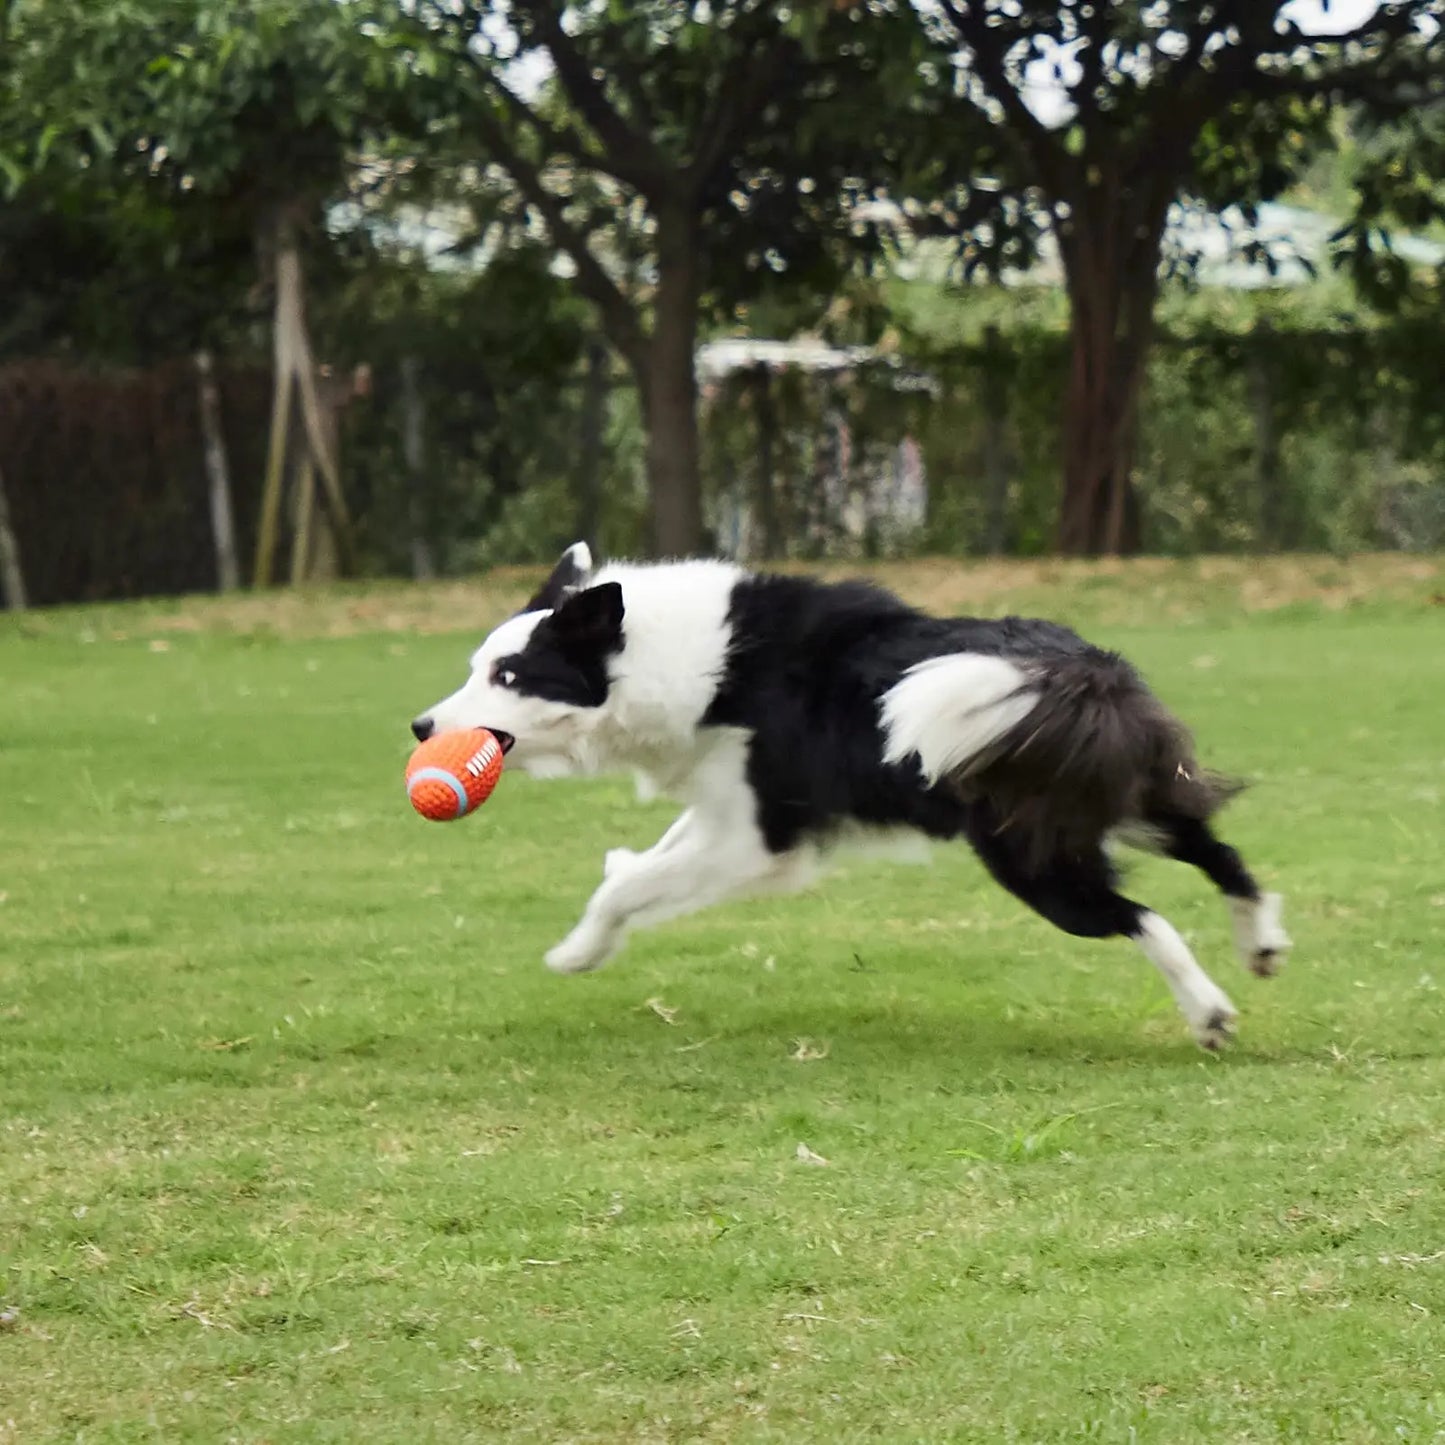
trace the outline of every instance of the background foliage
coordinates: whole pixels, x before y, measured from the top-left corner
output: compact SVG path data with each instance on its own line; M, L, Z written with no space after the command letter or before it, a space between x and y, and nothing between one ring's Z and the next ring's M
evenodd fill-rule
M655 535L657 406L627 328L656 326L660 215L684 190L700 235L695 339L795 336L874 348L873 360L844 372L775 374L770 490L755 387L746 373L702 388L699 479L709 546L729 540L735 504L772 501L775 551L791 555L1053 549L1071 435L1064 418L1078 305L1043 272L988 278L1039 258L1047 216L983 91L972 5L957 4L951 29L879 0L796 13L760 0L738 6L738 31L686 19L669 50L641 7L598 7L557 26L531 5L511 38L491 5L172 0L162 6L2 0L0 21L0 472L41 601L208 586L213 572L187 368L197 346L217 351L237 390L223 405L243 550L256 507L259 395L271 345L271 251L283 215L301 243L315 355L339 373L367 367L372 385L342 416L344 463L364 570L394 574L415 566L418 538L444 571L539 557L586 530L611 550L646 551ZM1200 125L1181 196L1236 225L1281 192L1339 223L1311 285L1242 292L1204 285L1182 233L1169 233L1129 472L1146 551L1426 548L1441 544L1445 482L1437 388L1439 276L1396 236L1440 241L1445 125L1433 52L1410 39L1430 6L1401 0L1379 10L1380 37L1336 53L1320 42L1288 93L1240 97ZM1145 166L1159 99L1063 0L1019 10L1016 59L1064 43L1110 56L1106 104L1050 138L1080 165L1113 134ZM844 523L908 437L921 448L930 493L925 527ZM751 86L746 118L699 81L744 56L807 75L799 90ZM407 462L404 367L418 378L424 417L421 468ZM703 178L694 167L736 131L742 151ZM1170 31L1153 6L1136 40L1158 49ZM1084 79L1060 61L1059 93L1079 104ZM1336 63L1349 71L1351 102L1320 79ZM602 62L605 96L572 62ZM526 168L563 211L539 204ZM1227 19L1219 5L1199 11L1204 28ZM1277 266L1278 247L1247 251Z

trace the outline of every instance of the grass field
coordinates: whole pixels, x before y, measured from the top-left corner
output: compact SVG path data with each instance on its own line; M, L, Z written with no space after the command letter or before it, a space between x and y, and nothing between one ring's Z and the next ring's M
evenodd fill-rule
M285 601L64 611L0 627L0 1441L896 1441L1418 1441L1445 1438L1445 1042L1445 621L1438 564L1371 562L1204 567L989 571L971 605L1047 609L1126 649L1194 725L1208 759L1259 780L1229 814L1227 832L1286 903L1297 954L1281 979L1247 980L1231 956L1226 911L1201 878L1156 860L1138 863L1129 889L1174 920L1243 1012L1239 1043L1222 1059L1193 1048L1159 978L1128 945L1067 941L995 889L965 852L940 851L931 869L856 861L812 896L734 906L654 930L598 975L558 980L538 960L580 910L609 845L646 846L670 817L616 780L547 785L509 777L480 816L448 829L412 817L399 787L409 718L458 679L469 642L519 586ZM936 600L964 566L889 574Z

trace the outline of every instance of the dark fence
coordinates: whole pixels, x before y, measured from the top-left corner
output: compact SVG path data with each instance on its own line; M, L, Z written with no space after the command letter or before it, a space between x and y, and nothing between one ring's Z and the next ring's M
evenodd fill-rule
M706 389L703 418L705 487L715 546L753 556L930 552L1038 554L1051 548L1058 502L1060 394L1067 363L1066 337L1041 331L988 335L975 344L938 348L907 341L900 358L826 374L739 372ZM1423 320L1367 328L1208 330L1160 338L1151 361L1136 463L1147 551L1169 554L1263 550L1437 549L1445 546L1445 409L1437 400L1445 363L1445 329ZM597 521L604 550L616 554L646 545L637 399L615 367L598 392L595 372L494 397L463 366L419 356L413 370L421 401L410 451L401 384L381 367L372 396L349 404L342 430L342 462L365 570L406 573L423 553L443 572L464 572L496 562L538 560ZM208 590L216 581L194 364L187 358L144 372L82 371L46 361L0 368L0 465L31 602L48 603ZM243 578L249 569L266 442L269 378L264 367L224 366L218 372Z
M216 584L216 558L207 497L196 368L188 359L141 371L85 371L46 361L0 367L0 467L30 602L36 605L211 590ZM260 368L222 368L219 376L224 432L234 478L234 509L242 558L251 554L266 442L270 381Z
M1434 322L1410 320L1370 328L1306 329L1260 326L1243 331L1209 328L1157 338L1143 398L1135 472L1142 505L1145 550L1166 554L1294 550L1435 549L1445 546L1445 414L1437 399L1445 356L1445 332ZM930 540L939 545L986 551L993 513L1004 518L995 538L1008 552L1039 552L1051 546L1058 499L1060 397L1068 359L1066 338L1037 332L939 354L933 359L944 388L921 421L930 476Z
M1411 319L1364 329L1203 329L1157 338L1144 391L1135 473L1142 506L1145 551L1164 554L1255 551L1435 550L1445 546L1445 409L1437 400L1445 362L1445 327ZM1023 331L945 347L905 341L906 367L883 363L833 374L774 376L765 397L755 377L739 373L718 388L708 412L705 467L721 528L754 543L775 532L773 551L791 555L858 552L1043 553L1053 546L1059 501L1061 397L1068 364L1068 340L1058 331ZM910 525L906 450L915 445L922 458L927 497L922 525Z

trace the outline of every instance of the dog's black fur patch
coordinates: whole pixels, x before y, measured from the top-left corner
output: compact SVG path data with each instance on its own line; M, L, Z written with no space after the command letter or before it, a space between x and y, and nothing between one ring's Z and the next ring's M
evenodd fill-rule
M568 595L583 588L589 574L585 567L579 562L576 555L578 548L574 547L564 552L548 578L522 609L522 613L556 609Z
M916 761L891 766L880 761L884 745L877 700L917 661L959 648L948 641L948 623L917 613L889 594L862 583L826 585L800 578L762 575L744 579L734 587L728 619L731 636L725 671L702 723L749 729L748 782L757 798L759 823L769 850L780 853L847 820L873 825L908 825L936 838L958 837L966 827L967 807L953 788L924 786Z
M504 684L523 694L581 707L602 707L609 694L608 659L621 649L624 602L620 584L611 582L565 595L550 614L539 621L521 651L498 658L493 666L493 676L498 682L509 673L513 680Z
M967 837L998 881L1069 932L1100 936L1134 931L1139 910L1114 892L1115 873L1101 846L1108 831L1125 823L1144 823L1158 831L1165 850L1197 864L1234 896L1255 897L1258 891L1240 860L1209 834L1207 820L1229 794L1229 788L1199 771L1187 730L1159 703L1130 664L1056 623L1031 619L935 619L887 593L864 583L824 584L803 578L763 575L743 579L734 587L728 619L731 635L725 670L703 724L749 730L748 777L767 847L778 853L848 822L911 827L936 838ZM1035 707L985 754L962 771L927 786L916 760L887 764L879 701L916 663L960 652L1000 656L1016 663L1041 695Z

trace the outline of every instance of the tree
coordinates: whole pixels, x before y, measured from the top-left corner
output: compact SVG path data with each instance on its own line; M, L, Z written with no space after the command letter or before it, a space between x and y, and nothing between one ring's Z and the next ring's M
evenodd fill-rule
M1445 97L1426 91L1414 96L1410 108L1377 124L1368 114L1356 115L1350 155L1354 204L1350 215L1335 237L1334 262L1348 273L1362 297L1374 306L1392 311L1418 303L1438 308L1441 285L1445 285L1445 266L1438 270L1432 287L1421 286L1418 271L1394 246L1390 232L1398 226L1424 233L1445 221Z
M303 465L298 536L311 528L306 479L313 464L322 477L332 533L344 555L350 539L348 510L318 388L305 303L306 251L324 247L322 223L330 207L346 197L359 155L399 132L415 136L426 125L415 104L426 92L409 87L404 54L352 4L330 0L174 0L161 7L130 0L95 7L78 0L48 0L44 6L21 6L34 174L58 173L61 203L50 206L50 235L74 236L89 245L108 237L154 267L147 288L165 297L154 309L168 319L173 350L176 327L194 326L190 350L212 345L222 288L205 289L220 263L233 278L238 249L248 258L252 292L271 290L276 382L272 435L255 575L262 584L271 578L293 397L299 399L308 456Z
M1266 199L1287 184L1290 158L1336 100L1399 104L1405 83L1439 77L1439 33L1426 22L1439 11L1438 0L1387 0L1352 27L1336 34L1307 33L1292 0L1166 0L1140 5L1063 0L916 0L923 24L958 48L958 118L951 155L965 181L957 209L980 262L996 267L1029 255L1043 225L1057 243L1070 304L1071 363L1066 389L1059 547L1070 554L1136 551L1140 541L1138 506L1130 476L1141 387L1151 339L1170 207L1181 197L1196 193L1216 204ZM1051 119L1035 110L1031 85L1049 78L1061 97L1063 114Z
M709 308L726 312L781 274L835 277L849 230L839 224L845 174L857 174L865 138L875 166L886 167L896 144L883 123L884 72L918 42L916 27L890 7L856 3L791 6L780 0L718 0L709 6L642 0L568 9L550 0L513 0L502 28L492 6L432 0L424 14L453 60L476 70L477 102L462 118L482 158L502 165L573 269L576 283L636 380L647 436L646 462L656 550L666 555L694 553L703 542L694 359L701 318ZM537 94L524 94L517 78L544 57L554 79ZM640 268L626 266L628 247L637 247Z
M125 0L97 9L77 0L5 0L0 6L0 291L0 354L69 353L138 365L206 345L221 346L251 319L248 289L255 280L251 233L173 171L152 166L152 155L135 147L143 135L136 80L182 31L170 22L183 13L175 5L162 11Z
M351 549L349 512L319 390L305 303L303 242L320 227L326 205L344 197L352 159L391 108L395 76L386 64L387 55L344 5L303 0L245 0L241 4L190 0L190 13L163 40L138 89L144 111L132 119L136 148L151 158L152 169L172 176L248 226L274 297L273 340L275 385L271 435L254 572L257 586L271 581L293 398L298 398L308 453L302 464L298 535L310 537L311 477L318 471L324 484L332 533L345 562Z

